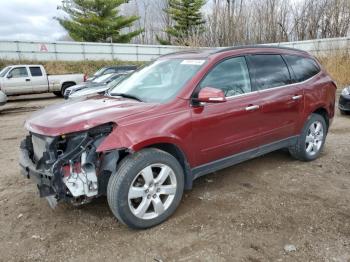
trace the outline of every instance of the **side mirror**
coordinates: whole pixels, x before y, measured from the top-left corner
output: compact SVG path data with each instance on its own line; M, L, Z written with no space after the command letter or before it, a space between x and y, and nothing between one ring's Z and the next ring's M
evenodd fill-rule
M198 95L198 99L197 100L198 102L209 103L219 103L226 102L226 98L224 93L222 90L215 88L209 87L205 87L201 89Z
M8 80L9 79L13 77L11 73L10 72L7 76Z

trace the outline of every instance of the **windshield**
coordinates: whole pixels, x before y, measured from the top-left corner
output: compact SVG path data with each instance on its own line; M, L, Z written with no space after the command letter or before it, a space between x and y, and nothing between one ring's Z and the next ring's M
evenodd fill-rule
M107 74L103 75L99 77L98 77L91 82L96 83L103 83L113 74Z
M7 67L3 68L0 72L0 77L4 77L6 74L11 68L12 67Z
M93 76L98 76L102 74L106 69L105 67L104 67L100 69L93 74Z
M112 81L111 82L107 84L108 89L114 88L115 87L123 80L131 74L122 74L124 75L120 75Z
M195 75L206 61L207 60L194 60L172 59L167 60L158 60L140 70L135 72L123 81L110 91L110 95L125 95L134 96L145 102L165 102L174 97L178 93L188 80Z

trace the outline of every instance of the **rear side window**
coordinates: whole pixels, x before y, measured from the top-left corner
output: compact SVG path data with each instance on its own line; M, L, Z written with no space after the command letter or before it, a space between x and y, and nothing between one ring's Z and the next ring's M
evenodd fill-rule
M288 64L292 69L294 73L297 82L301 82L306 80L314 76L320 72L320 69L316 62L312 59L293 55L285 55L284 57Z
M290 84L291 82L290 74L286 64L280 55L250 55L252 56L247 56L252 79L257 89L262 90L271 88Z
M31 74L33 77L42 76L42 72L40 68L41 67L30 67L30 70Z

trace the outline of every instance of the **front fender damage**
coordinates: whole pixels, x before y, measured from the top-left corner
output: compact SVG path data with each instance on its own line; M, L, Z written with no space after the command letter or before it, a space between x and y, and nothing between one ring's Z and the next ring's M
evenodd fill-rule
M80 133L76 133L54 137L47 137L31 133L21 144L20 165L21 169L21 173L29 178L34 179L37 184L39 191L41 197L46 197L51 207L55 206L57 202L66 201L75 204L84 204L101 195L105 195L109 178L116 170L117 164L119 157L119 150L115 149L101 152L97 150L100 145L112 131L115 126L108 124Z

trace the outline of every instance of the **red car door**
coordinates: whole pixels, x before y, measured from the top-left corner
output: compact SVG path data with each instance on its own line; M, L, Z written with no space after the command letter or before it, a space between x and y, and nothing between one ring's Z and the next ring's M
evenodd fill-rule
M281 56L277 54L263 54L261 55L251 55L247 57L251 74L251 76L254 86L259 90L261 102L260 136L261 144L268 144L288 138L297 134L298 130L297 129L303 109L303 89L297 84L292 84L291 75L285 62Z
M216 160L258 147L259 145L259 125L261 116L260 109L259 94L251 89L250 79L245 58L243 57L233 57L225 60L216 65L206 76L201 82L196 91L198 92L201 88L207 87L211 87L223 90L227 100L226 102L212 104L208 103L203 106L192 106L192 113L193 144L196 162L196 166L212 162Z

